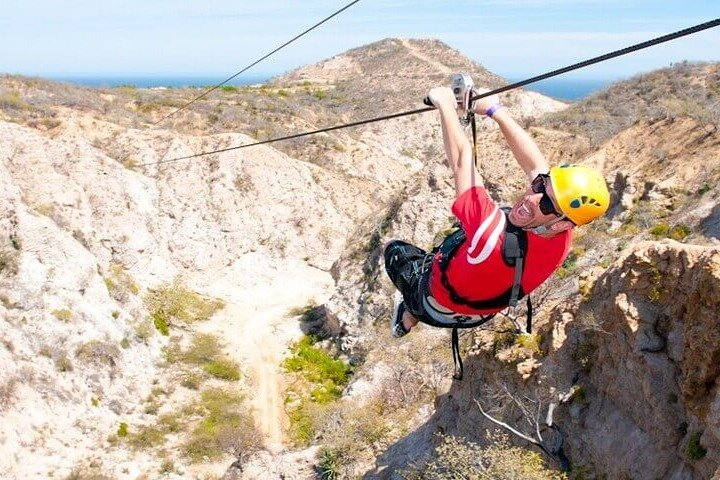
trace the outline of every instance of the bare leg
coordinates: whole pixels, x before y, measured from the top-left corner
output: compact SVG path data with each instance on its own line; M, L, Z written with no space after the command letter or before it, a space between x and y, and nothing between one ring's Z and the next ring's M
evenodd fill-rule
M408 332L418 323L418 319L412 315L409 311L405 310L403 313L402 322L403 320L403 325Z

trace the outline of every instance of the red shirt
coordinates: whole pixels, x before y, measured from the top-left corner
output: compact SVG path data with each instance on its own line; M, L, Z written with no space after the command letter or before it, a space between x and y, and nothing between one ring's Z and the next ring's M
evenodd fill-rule
M488 300L499 296L512 286L514 277L514 268L506 265L502 256L502 246L505 233L506 216L497 203L491 199L484 187L472 187L457 198L452 207L452 212L458 219L466 234L466 240L456 251L447 268L448 281L462 298L469 300ZM569 252L572 236L570 229L550 238L545 238L527 231L528 246L521 283L524 292L528 294L546 280L563 263ZM468 306L453 303L441 282L441 273L436 259L433 264L429 288L431 294L439 304L457 313L470 315L494 313L503 309L476 310Z

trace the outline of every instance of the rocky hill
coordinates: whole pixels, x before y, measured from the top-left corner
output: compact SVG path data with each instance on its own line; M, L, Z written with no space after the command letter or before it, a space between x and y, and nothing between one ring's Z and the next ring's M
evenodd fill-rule
M720 143L713 115L648 115L600 137L591 123L574 130L590 107L601 124L613 116L592 98L570 106L532 92L513 91L502 102L526 125L553 162L582 161L602 166L617 196L607 221L580 230L571 259L538 297L539 338L480 331L463 336L468 371L463 383L450 383L447 332L421 328L399 343L385 332L392 290L379 264L382 242L397 236L428 247L450 223L451 180L445 167L437 120L432 112L292 140L181 160L177 158L422 107L424 93L458 71L470 72L478 86L496 87L504 81L437 41L386 39L287 74L265 85L221 88L198 100L201 89L91 89L14 76L0 78L0 366L0 437L2 478L356 478L432 478L433 464L444 459L443 441L460 441L465 449L501 447L496 455L533 456L526 443L487 443L483 432L492 426L473 405L499 396L480 387L499 385L516 398L532 388L539 398L566 393L554 416L565 437L564 452L587 478L709 478L718 466L717 315ZM480 170L496 198L510 200L524 182L492 122L479 122ZM658 96L676 106L687 100L684 91L696 99L717 95L717 65L683 66L654 74L658 85L676 85ZM638 448L619 450L617 438L636 437ZM644 92L643 79L610 88ZM505 420L519 418L511 408L492 412ZM632 94L623 102L643 111Z

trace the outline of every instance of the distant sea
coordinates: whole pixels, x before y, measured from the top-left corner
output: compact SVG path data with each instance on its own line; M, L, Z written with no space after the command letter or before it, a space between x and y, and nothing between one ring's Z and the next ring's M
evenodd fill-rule
M608 79L549 79L527 85L522 88L538 92L544 95L565 101L574 101L579 100L607 87L618 80ZM509 83L514 83L523 80L524 79L508 79Z
M167 87L172 88L195 87L212 87L224 81L230 75L213 77L205 76L201 77L183 76L70 76L59 75L45 77L50 80L92 87L108 87L133 86L139 88L156 88ZM271 75L252 75L248 76L240 76L229 81L225 85L239 86L263 83L271 79Z
M72 83L85 86L109 88L123 86L133 86L139 88L154 88L167 87L171 88L192 87L202 87L209 88L222 82L228 77L153 76L50 76L50 80ZM615 80L609 79L550 79L525 86L524 89L536 91L544 95L566 101L575 101L583 98L610 85ZM271 79L272 75L252 75L238 77L225 84L237 86L265 83ZM508 78L508 82L513 83L524 79Z

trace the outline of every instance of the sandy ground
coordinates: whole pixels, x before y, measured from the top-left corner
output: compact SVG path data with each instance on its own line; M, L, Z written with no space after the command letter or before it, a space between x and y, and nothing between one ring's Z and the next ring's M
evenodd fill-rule
M300 262L280 265L262 265L265 259L252 257L235 265L225 274L207 285L202 292L223 299L227 306L209 322L203 326L202 330L220 336L226 344L226 352L240 364L248 375L257 424L264 436L266 449L273 453L283 450L287 418L284 410L282 360L290 343L302 336L297 319L289 312L295 308L303 308L312 302L319 304L327 300L331 294L334 283L329 273L308 266Z

